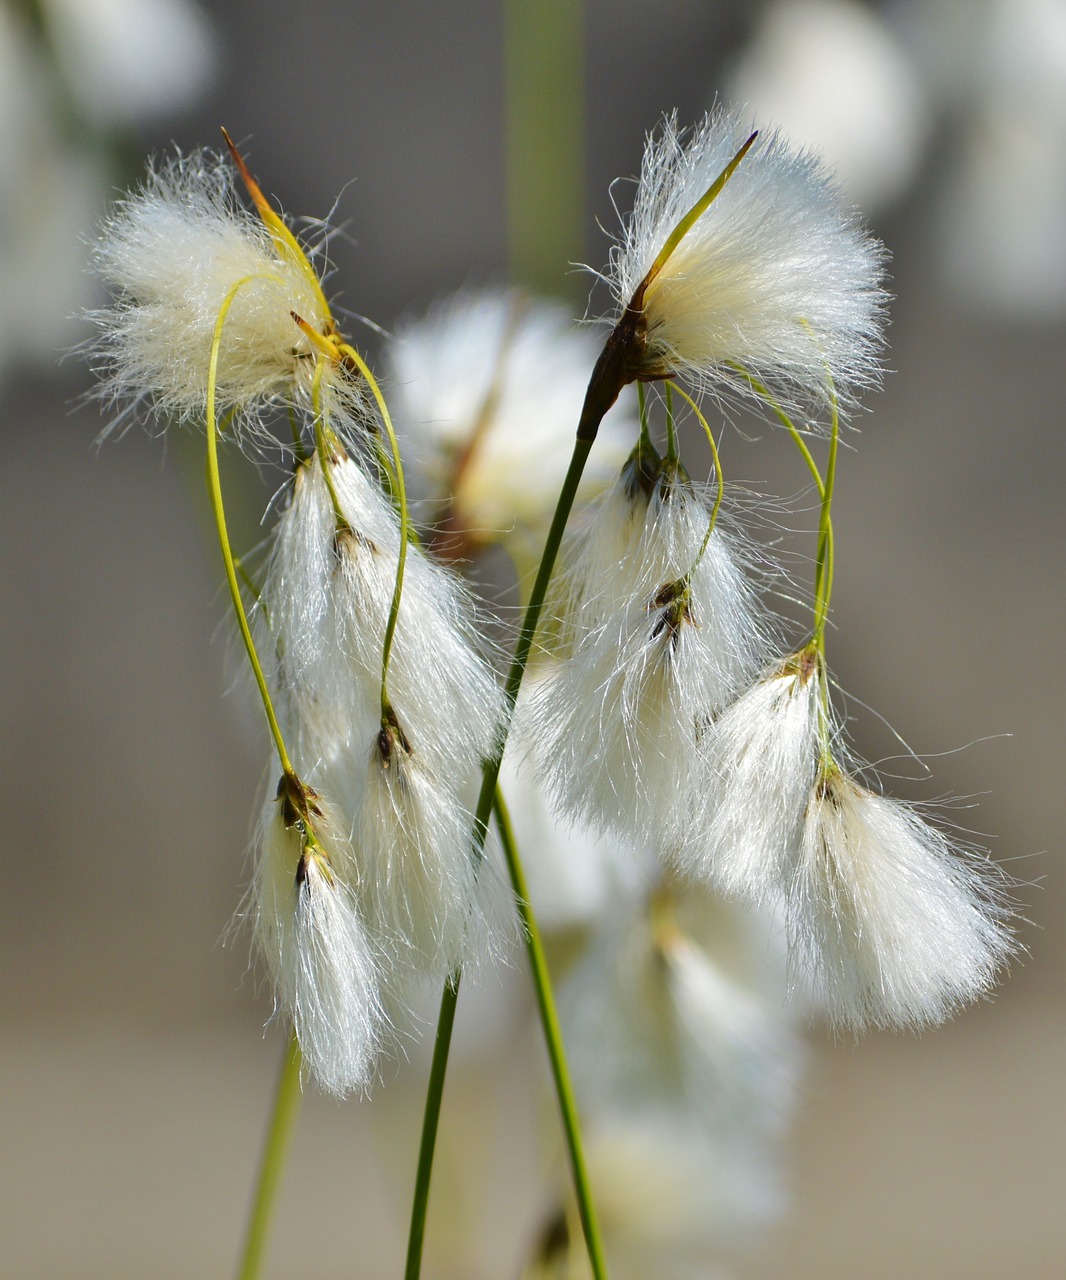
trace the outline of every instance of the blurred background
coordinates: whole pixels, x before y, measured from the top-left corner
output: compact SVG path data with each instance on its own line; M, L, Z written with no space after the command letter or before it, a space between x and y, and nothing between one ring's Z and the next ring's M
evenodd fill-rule
M291 215L327 216L346 231L332 248L340 305L386 328L457 286L522 278L597 314L609 304L565 263L605 264L613 178L637 174L644 136L665 110L695 121L715 99L747 102L752 114L821 149L892 254L893 302L886 385L856 420L835 506L838 552L831 661L850 702L856 748L892 774L895 793L920 801L942 798L1020 882L1026 950L992 1000L922 1037L885 1034L835 1043L812 1026L810 1067L789 1150L792 1207L763 1249L734 1268L742 1280L1059 1277L1063 1258L1066 884L1061 868L1063 460L1060 378L1066 334L1066 7L1061 0L906 0L881 6L830 0L587 0L582 19L571 5L239 0L192 6L174 0L0 0L0 370L3 436L0 691L8 807L0 914L0 1272L23 1279L227 1276L234 1266L282 1041L248 961L247 938L226 931L249 875L246 851L268 747L257 710L237 678L196 438L152 439L138 428L96 449L103 422L78 358L58 356L90 333L73 315L97 300L82 267L87 242L111 195L138 177L148 154L218 144L220 123L241 143L261 183ZM553 1119L533 1084L544 1064L522 972L514 969L464 994L429 1224L427 1277L484 1280L516 1275L545 1200L550 1163L537 1132ZM369 1104L306 1095L265 1275L392 1277L400 1272L426 1065L417 1048ZM521 121L522 95L570 112L572 128L555 153L563 185L583 173L586 199L557 209ZM728 434L730 476L787 495L803 485L787 442L762 429L757 444ZM504 74L517 39L533 41L550 10L572 31L564 45L547 43L545 87ZM251 542L270 476L237 516ZM525 231L547 203L554 240ZM933 766L926 778L879 716ZM583 114L569 96L574 66L584 73ZM375 332L352 321L355 340L374 350Z

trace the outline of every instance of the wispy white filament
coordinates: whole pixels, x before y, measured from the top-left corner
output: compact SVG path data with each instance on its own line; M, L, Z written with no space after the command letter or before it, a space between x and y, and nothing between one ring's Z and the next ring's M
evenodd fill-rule
M680 869L699 879L717 884L723 892L765 905L779 901L795 856L804 811L814 780L818 756L822 679L815 665L792 659L783 669L756 682L707 728L699 744L703 765L699 804L686 839L679 841L672 851Z
M699 782L699 741L714 717L752 679L763 658L766 633L738 540L717 525L701 555L711 516L695 487L667 467L653 484L650 497L629 488L626 475L593 511L589 527L564 554L561 661L550 669L529 711L525 729L549 789L566 814L660 848L687 829Z
M218 354L217 393L220 413L237 410L234 426L255 429L257 412L266 402L309 403L317 353L291 317L294 311L319 332L330 327L330 316L309 272L289 253L280 251L266 226L234 194L231 162L204 150L170 159L152 171L142 188L119 203L104 225L94 253L98 273L114 294L113 305L93 314L100 335L89 351L102 375L101 395L123 405L147 401L160 415L201 420L205 410L212 341L222 308L229 301ZM345 372L331 363L323 391L339 420L359 408L360 394Z
M316 848L310 849L299 825L285 826L283 804L270 800L261 827L254 889L256 942L274 981L276 1005L291 1017L307 1067L324 1089L340 1096L368 1087L383 1027L378 964L356 898L358 875L355 856L337 817L316 800L322 819L315 832Z
M869 791L837 770L820 782L808 806L788 905L790 941L798 974L811 975L833 1022L857 1030L869 1025L916 1028L940 1022L990 988L1001 965L1018 949L1006 927L1005 876L986 858L953 847L945 835L901 802Z
M716 198L666 257L637 304L646 328L646 346L640 358L640 376L665 377L679 372L711 387L749 391L736 365L769 384L786 403L826 402L830 378L839 396L875 382L883 302L883 248L865 233L812 152L795 151L776 131L762 131ZM737 115L715 110L687 134L672 115L648 139L632 212L612 256L608 279L621 307L628 305L681 220L694 208L753 131Z

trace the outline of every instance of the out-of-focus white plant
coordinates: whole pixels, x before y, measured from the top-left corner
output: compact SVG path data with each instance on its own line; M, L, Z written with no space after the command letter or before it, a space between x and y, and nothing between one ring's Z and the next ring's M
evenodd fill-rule
M86 265L85 228L96 221L109 195L115 168L112 152L115 131L183 108L198 97L215 71L215 51L211 31L201 11L187 0L40 0L34 22L21 4L0 0L0 191L0 277L4 279L5 305L0 324L0 369L54 361L56 353L74 341L77 331L74 315L91 301Z
M783 1196L781 1133L791 1112L803 1055L791 1015L784 1009L785 969L783 949L766 946L767 919L711 894L652 876L639 892L615 899L594 929L583 957L562 984L560 995L564 1027L588 1141L591 1180L597 1196L612 1276L677 1280L715 1273L748 1247L780 1212ZM587 1274L566 1202L551 1210L525 1277Z
M859 0L775 0L762 11L753 38L742 47L726 78L725 93L733 101L757 104L762 117L777 124L796 143L817 149L849 197L870 213L895 201L907 190L917 171L930 127L930 107L920 77L899 35L874 7Z
M392 405L398 431L405 444L413 489L424 502L425 520L434 528L436 544L443 553L460 559L486 544L501 543L515 556L521 570L535 564L563 477L573 426L573 403L581 398L597 351L593 334L575 327L564 306L529 297L518 290L467 290L433 308L427 317L401 324L386 351ZM581 501L605 485L624 457L633 423L621 405L606 420L582 480Z
M983 308L994 306L1014 315L1062 315L1066 308L1066 9L1056 0L993 0L973 6L960 46L970 54L969 74L957 85L958 97L950 104L964 134L946 164L936 223L942 250L940 258L951 284L963 298ZM932 14L911 13L915 22L931 22Z
M86 117L99 127L121 126L171 113L199 97L215 72L217 54L212 31L203 10L192 0L39 0L42 20L64 85Z

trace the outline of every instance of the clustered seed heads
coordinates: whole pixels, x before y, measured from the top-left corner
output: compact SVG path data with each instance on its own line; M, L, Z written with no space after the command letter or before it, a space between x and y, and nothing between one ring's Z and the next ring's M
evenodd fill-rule
M357 850L368 926L389 963L384 988L402 1001L413 982L441 978L493 948L492 918L500 913L498 883L488 867L482 873L470 853L471 801L481 761L492 750L502 697L495 676L478 652L472 604L460 580L413 546L407 550L403 596L397 616L388 675L389 706L383 714L381 699L382 652L401 541L396 512L360 463L334 446L324 464L318 452L297 467L290 500L280 514L258 611L265 637L263 652L273 657L273 685L280 690L284 726L300 774L335 799Z
M721 1216L758 1219L767 1198L736 1190L761 1184L766 1144L790 1097L795 1036L752 964L723 948L708 921L731 937L779 926L789 952L773 970L812 990L837 1026L923 1027L988 991L1014 947L1003 875L851 768L832 704L825 640L835 553L831 511L842 410L876 381L884 304L883 255L812 155L717 110L686 135L671 116L648 138L633 206L604 274L617 306L600 358L562 324L557 310L511 294L465 295L405 330L386 352L404 435L434 527L413 534L400 452L385 399L365 359L340 335L311 257L264 197L240 157L198 153L163 164L106 221L95 260L114 302L92 315L100 334L90 348L107 400L207 424L212 491L234 602L277 752L281 781L260 820L251 915L281 1013L292 1019L311 1075L337 1095L365 1089L417 991L501 950L514 906L482 848L486 815L476 799L483 767L490 792L519 688L503 689L487 656L481 608L448 562L499 544L511 553L524 591L533 538L543 539L576 422L578 458L627 384L639 383L639 422L621 405L576 493L581 510L565 535L534 657L533 687L517 700L518 745L505 766L540 841L556 844L549 918L584 931L585 947L563 1000L604 1166L653 1168L664 1151L702 1178L730 1152ZM811 632L791 642L765 603L769 558L736 519L713 432L689 393L750 397L796 440L820 499ZM219 435L264 450L279 407L292 418L292 443L272 447L291 463L248 623L225 531L214 450ZM714 454L712 485L693 483L682 461L679 426L702 423ZM664 384L666 448L657 437L658 387ZM563 875L560 849L589 867ZM609 870L620 849L639 871ZM685 1131L694 1110L709 1127ZM235 169L253 206L237 199Z

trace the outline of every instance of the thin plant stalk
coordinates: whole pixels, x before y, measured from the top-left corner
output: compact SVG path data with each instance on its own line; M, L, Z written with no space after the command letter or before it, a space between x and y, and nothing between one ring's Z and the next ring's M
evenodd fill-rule
M536 997L558 1101L576 1196L577 1207L594 1277L606 1277L606 1265L598 1222L596 1217L582 1142L579 1116L570 1076L546 958L536 918L530 903L526 880L519 856L509 813L501 789L497 787L494 804L496 827L516 897L517 908L524 930Z
M419 1280L433 1161L449 1053L462 971L457 970L444 986L439 1013L420 1141L419 1156L412 1202L412 1211L404 1276L406 1280Z
M302 1055L294 1029L287 1042L277 1083L269 1130L266 1135L256 1188L237 1280L258 1280L267 1239L301 1096L300 1084Z
M494 753L485 762L472 835L473 856L481 858L495 801L502 757L513 718L514 707L540 619L550 579L594 437L577 439L545 544L537 575L524 615L505 685L505 704ZM442 996L438 1027L428 1086L408 1247L408 1263L404 1280L419 1280L421 1253L440 1106L448 1062L460 976L458 971L446 982ZM581 1220L595 1221L593 1206L587 1202ZM595 1267L594 1245L585 1235L591 1261ZM606 1274L602 1268L594 1271L595 1280L605 1280ZM580 1201L583 1188L574 1187Z
M718 447L709 424L694 399L679 386L667 382L666 386L668 397L672 386L689 406L704 430L711 453L716 482L716 494L708 522L708 527L695 562L688 575L690 579L705 554L715 527L724 496L724 479Z
M540 294L575 295L574 277L565 275L560 265L581 257L585 225L584 196L584 17L582 0L506 0L504 7L508 256L512 279Z

